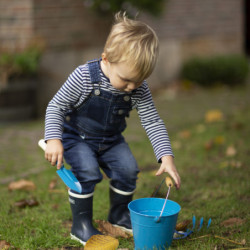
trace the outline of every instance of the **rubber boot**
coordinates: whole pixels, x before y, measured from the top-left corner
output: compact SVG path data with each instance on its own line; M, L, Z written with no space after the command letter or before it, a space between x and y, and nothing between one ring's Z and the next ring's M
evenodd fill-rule
M72 192L69 189L69 200L71 208L73 220L71 232L71 239L78 240L81 244L85 245L88 240L92 235L101 234L92 224L93 208L93 193L85 195L80 194L76 194Z
M134 192L125 192L117 189L110 185L110 209L109 213L108 220L113 226L118 227L127 233L132 234L132 228L129 209L128 208L128 203L132 201L133 193Z

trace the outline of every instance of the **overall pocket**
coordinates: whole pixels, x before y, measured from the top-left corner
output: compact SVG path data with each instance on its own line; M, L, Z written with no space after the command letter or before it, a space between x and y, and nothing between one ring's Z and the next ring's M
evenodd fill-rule
M127 107L123 107L115 106L112 111L110 122L112 124L122 123L125 122L125 118L128 117L129 117L129 113L131 110L131 108Z

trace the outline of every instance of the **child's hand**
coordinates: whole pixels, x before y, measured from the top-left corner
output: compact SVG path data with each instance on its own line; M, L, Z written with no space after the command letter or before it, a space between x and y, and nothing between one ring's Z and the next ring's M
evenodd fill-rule
M179 189L181 184L180 176L179 175L174 163L173 157L171 156L163 156L161 160L162 160L162 163L159 169L156 174L156 176L158 176L165 172L167 172L174 180L176 188Z
M57 165L57 169L60 169L62 165L63 161L63 153L64 151L63 146L61 140L57 139L47 140L47 144L45 152L45 156L46 160L48 160L51 164L53 166Z

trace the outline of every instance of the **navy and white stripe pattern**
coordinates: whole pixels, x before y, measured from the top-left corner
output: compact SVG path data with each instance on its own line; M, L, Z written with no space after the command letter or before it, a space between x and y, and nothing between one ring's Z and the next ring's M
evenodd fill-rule
M45 140L54 139L62 139L63 124L65 115L68 111L79 107L88 97L94 88L100 88L107 91L110 91L115 94L123 94L125 93L114 88L100 69L101 79L101 84L92 84L90 80L90 76L87 63L75 69L64 84L49 103L47 108L45 122ZM160 118L153 102L151 94L146 82L145 80L142 85L134 92L131 99L132 101L132 108L137 110L139 116L142 124L152 145L158 162L160 162L161 157L165 155L173 155L168 134L163 121Z

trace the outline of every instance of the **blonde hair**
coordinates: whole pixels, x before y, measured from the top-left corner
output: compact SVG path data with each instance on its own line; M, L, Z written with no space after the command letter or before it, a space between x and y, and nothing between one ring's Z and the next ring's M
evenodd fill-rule
M156 34L153 29L146 24L140 21L136 20L129 19L125 13L118 12L115 16L115 22L108 37L104 48L104 52L109 62L112 63L127 62L134 68L137 73L137 77L136 78L138 82L142 81L148 77L152 72L155 66L158 56L159 45L158 38Z

